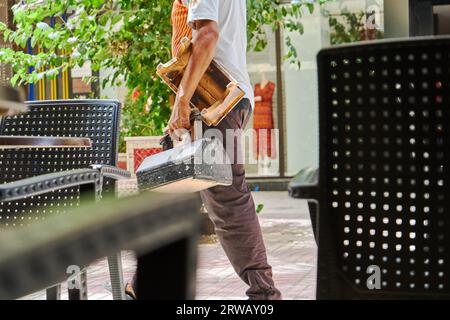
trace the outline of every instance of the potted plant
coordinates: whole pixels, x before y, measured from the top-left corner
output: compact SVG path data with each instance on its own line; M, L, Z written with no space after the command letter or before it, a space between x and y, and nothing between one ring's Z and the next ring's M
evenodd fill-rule
M383 38L383 32L375 28L368 28L366 24L367 18L365 11L350 12L348 9L343 9L340 14L340 20L339 17L329 15L329 22L331 30L330 37L330 41L332 45L356 42L359 41L380 39Z

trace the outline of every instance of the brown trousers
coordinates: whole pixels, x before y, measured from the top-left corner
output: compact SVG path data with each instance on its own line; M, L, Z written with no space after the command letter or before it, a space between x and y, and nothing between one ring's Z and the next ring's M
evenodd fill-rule
M272 269L267 260L266 251L258 218L256 214L254 200L245 180L245 174L244 165L237 162L236 155L232 161L233 182L231 186L218 186L201 192L201 196L211 219L215 225L217 235L224 250L234 269L241 279L250 287L246 293L250 299L261 300L270 300L281 299L281 293L275 286L272 277ZM223 136L224 147L226 148L226 129L244 129L251 115L251 107L248 99L244 99L227 115L215 129L219 129ZM234 148L234 156L242 149L240 139L235 139ZM209 130L206 126L203 130Z

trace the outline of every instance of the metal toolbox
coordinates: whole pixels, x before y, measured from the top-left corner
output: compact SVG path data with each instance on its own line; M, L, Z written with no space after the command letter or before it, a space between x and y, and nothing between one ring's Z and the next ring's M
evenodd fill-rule
M221 143L210 139L200 139L193 142L181 145L171 149L146 158L136 172L139 190L146 190L150 189L157 192L174 193L189 193L201 191L219 185L232 185L232 175L231 166L226 153Z

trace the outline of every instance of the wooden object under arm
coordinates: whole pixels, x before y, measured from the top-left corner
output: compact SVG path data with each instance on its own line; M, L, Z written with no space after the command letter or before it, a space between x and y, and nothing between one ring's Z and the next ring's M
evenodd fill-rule
M202 113L202 120L209 126L217 126L220 122L239 102L243 98L245 94L237 82L223 67L213 60L200 81L198 86L190 102L191 107L199 109ZM167 85L171 88L173 92L177 93L191 54L191 42L189 38L183 38L176 57L164 64L160 64L157 69L157 73Z

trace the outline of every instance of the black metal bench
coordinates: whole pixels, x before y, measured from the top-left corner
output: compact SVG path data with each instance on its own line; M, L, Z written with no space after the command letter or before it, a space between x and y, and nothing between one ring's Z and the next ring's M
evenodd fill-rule
M120 113L120 102L112 100L57 100L55 101L40 101L26 103L29 109L28 113L2 118L0 125L0 135L7 136L42 136L90 138L93 148L25 148L4 150L0 150L0 183L6 183L50 173L76 169L87 169L94 165L97 170L101 171L101 196L116 195L116 180L131 177L128 172L116 168L118 155L118 141ZM80 203L80 193L86 193L84 189L92 186L79 186L75 184L69 187L60 189L38 196L21 198L14 202L4 201L0 203L0 225L2 229L27 225L54 215L62 214L73 211ZM121 257L119 252L108 258L113 296L116 299L124 299L123 279L121 269ZM60 286L49 288L48 293L48 299L58 299L60 295ZM87 296L81 292L73 289L69 294L70 298L81 299Z

